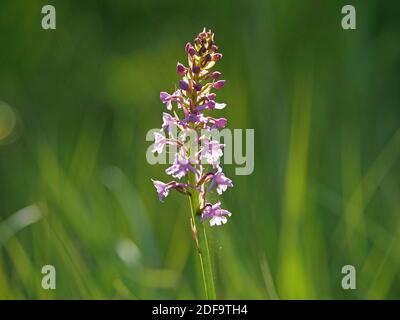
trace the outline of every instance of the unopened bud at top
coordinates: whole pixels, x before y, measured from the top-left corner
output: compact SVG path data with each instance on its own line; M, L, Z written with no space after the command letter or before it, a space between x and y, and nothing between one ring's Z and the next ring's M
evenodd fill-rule
M185 49L186 53L190 55L191 56L193 56L196 52L196 50L195 50L190 42L188 42L185 47Z
M202 46L199 51L200 54L204 54L207 50L204 46Z

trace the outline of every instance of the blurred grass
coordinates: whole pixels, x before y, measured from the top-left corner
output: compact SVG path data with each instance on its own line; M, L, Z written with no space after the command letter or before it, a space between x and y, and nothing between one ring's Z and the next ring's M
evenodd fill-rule
M343 31L340 26L342 2L294 1L204 1L206 13L200 11L196 3L173 1L52 1L57 10L57 31L44 31L40 28L42 0L19 0L0 3L0 275L0 299L73 299L120 299L203 298L203 289L190 232L188 202L178 194L171 194L165 203L159 203L150 181L152 177L165 178L162 166L150 166L145 159L147 130L160 126L163 107L158 98L159 91L171 91L177 78L174 72L176 61L185 62L183 46L205 26L213 29L224 57L219 66L228 82L219 95L219 101L229 104L223 113L229 120L229 128L255 128L255 172L249 176L234 176L234 166L224 166L236 186L223 196L224 206L234 213L231 220L225 227L212 230L213 250L215 254L218 296L226 299L331 298L398 298L400 294L400 201L400 117L399 100L400 48L398 44L400 7L397 2L353 1L357 11L357 31ZM341 267L348 263L357 268L357 291L344 291L341 287ZM49 292L41 288L41 267L47 264L55 265L57 272L57 289Z

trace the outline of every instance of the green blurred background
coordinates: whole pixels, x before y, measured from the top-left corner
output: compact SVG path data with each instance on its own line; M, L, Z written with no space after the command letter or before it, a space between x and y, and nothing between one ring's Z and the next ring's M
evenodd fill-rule
M185 62L184 45L205 27L213 30L224 58L218 66L228 81L218 97L229 106L219 115L229 118L229 128L255 128L255 170L251 176L234 176L234 165L224 165L235 186L223 195L223 205L234 213L227 225L212 230L218 297L240 299L299 298L347 299L400 298L400 44L400 6L398 1L350 1L357 9L357 30L344 31L341 27L341 8L349 1L154 1L77 1L1 0L0 10L0 298L7 299L123 299L204 298L198 263L189 226L189 206L184 196L172 192L163 205L159 202L150 178L165 179L164 166L147 164L145 154L150 143L145 141L146 131L160 126L163 106L159 100L159 91L172 91L178 78L175 72L176 61ZM46 4L53 4L57 11L57 30L41 30L41 7ZM57 272L57 290L41 289L41 267L54 264ZM354 265L357 271L357 290L341 289L342 265Z

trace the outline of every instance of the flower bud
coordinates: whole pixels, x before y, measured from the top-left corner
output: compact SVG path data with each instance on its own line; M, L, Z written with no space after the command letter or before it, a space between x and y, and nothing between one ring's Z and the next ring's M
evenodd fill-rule
M215 100L216 96L216 94L214 93L210 93L210 95L209 93L207 97L208 99L209 100Z
M181 75L185 75L186 71L186 69L182 64L178 62L176 68L176 72Z
M216 61L220 60L222 58L222 54L220 53L215 53L213 56L213 60Z
M196 52L196 50L195 50L190 42L188 42L185 47L185 49L186 53L190 55L191 56L193 56Z
M198 66L193 66L192 69L193 73L195 73L196 74L200 72L200 67Z
M221 129L225 127L227 123L227 119L225 118L218 118L220 119L216 119L214 120L214 124L217 128Z
M197 83L192 87L197 91L201 91L202 87L203 86L199 83Z
M186 91L190 90L189 89L189 87L188 83L183 80L180 80L179 83L180 88Z
M205 61L209 62L210 60L211 62L211 55L209 54L208 53L205 57Z
M215 89L219 89L223 87L225 83L225 80L219 80L215 82L214 82L213 86Z
M216 71L212 73L211 76L213 79L217 79L221 76L221 72L217 71Z
M185 48L185 52L188 53L189 53L189 50L191 46L192 46L190 42L188 42L187 44L186 42Z

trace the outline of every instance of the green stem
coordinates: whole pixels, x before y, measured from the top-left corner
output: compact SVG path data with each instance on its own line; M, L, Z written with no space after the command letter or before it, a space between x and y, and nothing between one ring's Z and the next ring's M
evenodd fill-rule
M192 230L196 245L201 266L203 280L207 299L214 300L216 299L216 295L214 281L212 261L207 237L207 226L199 221L199 217L198 215L200 202L199 201L200 193L196 190L191 190L190 202L191 208ZM195 185L196 181L194 173L190 172L189 175L189 183Z

